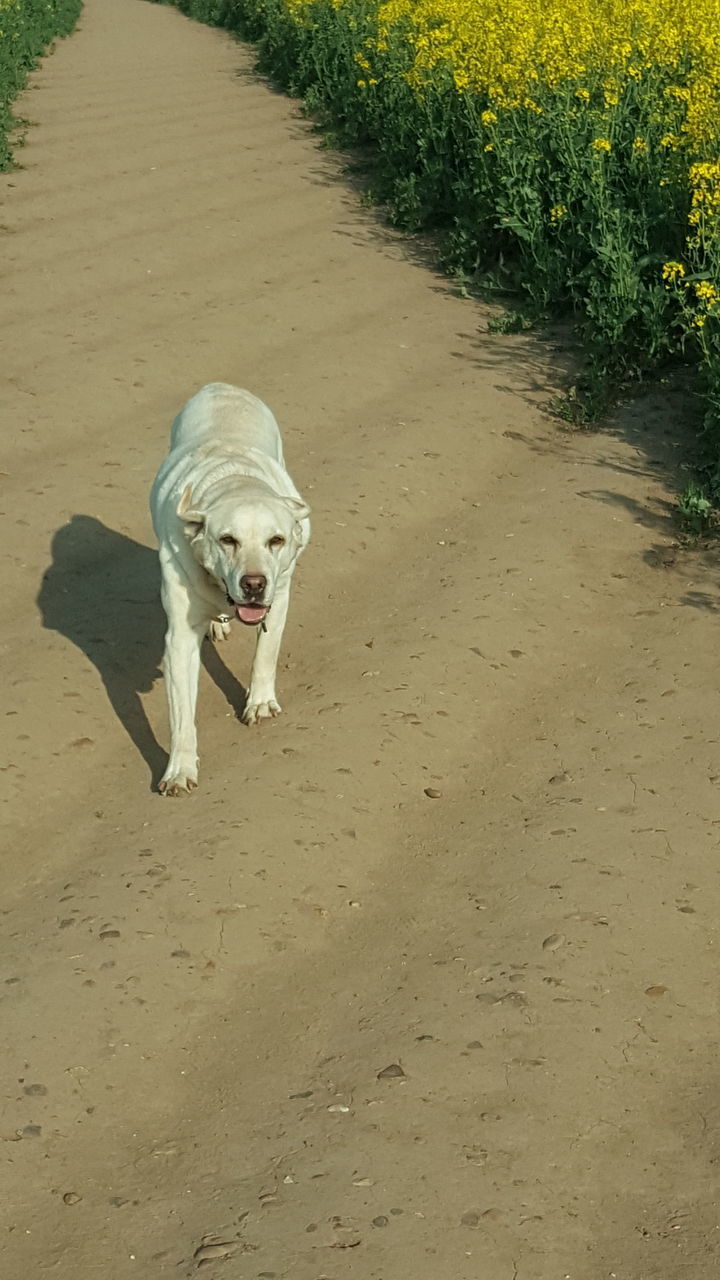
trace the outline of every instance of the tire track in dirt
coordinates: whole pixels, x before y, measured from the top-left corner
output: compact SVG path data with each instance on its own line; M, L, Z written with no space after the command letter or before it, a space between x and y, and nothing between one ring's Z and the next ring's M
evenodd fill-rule
M4 415L3 705L3 1019L2 1199L4 1272L58 1277L206 1275L381 1280L586 1277L661 1280L710 1274L717 1249L716 1033L717 802L716 567L695 558L674 566L661 463L675 456L675 420L659 401L633 405L613 433L568 439L538 411L554 380L551 350L525 338L487 338L483 318L363 212L294 106L253 78L249 53L223 35L140 0L91 0L76 33L38 71L19 109L34 120L20 170L2 179ZM266 732L244 731L233 717L249 655L242 636L207 656L200 701L201 789L188 803L161 802L150 790L168 738L159 663L163 631L146 499L173 414L188 394L214 377L249 385L277 411L293 475L314 506L314 540L298 574L281 671L282 719ZM405 1077L377 1079L394 1062Z

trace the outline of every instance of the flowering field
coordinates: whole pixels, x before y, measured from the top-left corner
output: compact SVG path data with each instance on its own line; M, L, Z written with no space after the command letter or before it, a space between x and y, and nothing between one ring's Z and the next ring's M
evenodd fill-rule
M234 29L260 44L261 67L305 100L342 142L373 147L379 192L399 225L438 231L446 263L482 282L517 291L542 312L574 312L597 383L623 380L679 356L699 365L703 381L706 435L717 459L720 423L720 0L501 0L177 0L180 8L197 18Z
M82 5L82 0L0 0L0 172L8 167L12 158L8 137L12 130L13 122L10 106L24 84L28 73L54 37L68 34L75 27Z

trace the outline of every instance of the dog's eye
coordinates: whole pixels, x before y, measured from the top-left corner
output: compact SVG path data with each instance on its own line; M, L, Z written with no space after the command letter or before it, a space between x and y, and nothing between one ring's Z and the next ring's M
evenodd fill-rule
M231 534L226 534L219 537L219 542L226 547L235 549L238 544L236 539Z
M274 535L269 541L267 545L271 549L277 549L285 545L285 538L280 535Z

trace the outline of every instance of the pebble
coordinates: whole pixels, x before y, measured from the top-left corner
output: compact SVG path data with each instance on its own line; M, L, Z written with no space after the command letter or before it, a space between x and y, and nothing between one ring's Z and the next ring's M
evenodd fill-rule
M555 933L550 935L543 940L542 947L544 950L555 951L559 949L566 941L566 936L561 933Z
M405 1078L406 1074L402 1068L398 1063L393 1063L377 1073L377 1079L379 1080Z
M222 1260L226 1259L236 1252L239 1246L239 1242L235 1241L224 1241L226 1242L209 1243L200 1245L195 1251L193 1257L198 1266L214 1260Z

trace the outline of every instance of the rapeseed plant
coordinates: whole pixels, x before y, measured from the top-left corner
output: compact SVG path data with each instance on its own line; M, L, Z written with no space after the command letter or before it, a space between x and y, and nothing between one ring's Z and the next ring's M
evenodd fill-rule
M12 164L12 155L8 139L15 124L9 107L24 84L29 70L36 65L38 58L55 36L68 34L76 24L83 0L17 0L0 0L0 172Z

